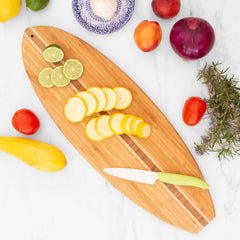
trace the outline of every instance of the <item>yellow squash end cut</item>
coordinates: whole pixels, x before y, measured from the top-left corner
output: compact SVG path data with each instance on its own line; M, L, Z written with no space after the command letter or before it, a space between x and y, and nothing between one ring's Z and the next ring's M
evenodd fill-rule
M137 126L137 131L136 129L137 136L141 137L142 138L147 138L149 137L151 133L151 129L150 125L144 122L140 122Z

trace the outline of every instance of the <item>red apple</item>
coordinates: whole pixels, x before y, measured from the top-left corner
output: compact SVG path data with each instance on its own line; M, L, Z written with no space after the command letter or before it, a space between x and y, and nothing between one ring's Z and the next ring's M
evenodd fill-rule
M176 16L180 10L181 3L180 0L153 0L152 3L152 8L155 14L159 17L166 19L170 19Z
M140 49L145 52L148 52L153 50L156 48L157 48L161 41L162 37L162 33L160 25L156 22L154 21L150 21L144 20L146 21L142 21L136 28L134 34L134 38L135 42Z

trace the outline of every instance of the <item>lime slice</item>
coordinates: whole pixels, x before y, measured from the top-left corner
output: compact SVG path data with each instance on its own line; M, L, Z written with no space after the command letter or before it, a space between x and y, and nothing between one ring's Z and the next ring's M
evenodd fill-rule
M51 79L51 75L53 70L51 69L53 68L48 67L50 68L45 68L41 70L38 76L39 83L44 87L51 88L53 85L54 87L54 84Z
M63 67L63 72L66 77L72 80L76 80L77 79L82 75L83 71L83 66L81 62L75 59L68 59L65 63Z
M63 66L59 66L57 67L52 71L51 78L52 82L58 87L63 87L67 86L70 82L71 80L65 77L65 75L63 73Z
M43 52L43 57L45 61L53 63L59 62L63 59L64 55L63 51L60 46L56 45L57 44L52 44L45 48L45 50Z

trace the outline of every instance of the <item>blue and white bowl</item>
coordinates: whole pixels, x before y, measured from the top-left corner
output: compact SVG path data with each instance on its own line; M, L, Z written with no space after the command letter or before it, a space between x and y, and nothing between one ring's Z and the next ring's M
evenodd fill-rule
M72 8L75 16L77 20L80 24L83 27L88 30L98 34L108 34L117 31L123 27L129 21L132 16L134 10L135 4L135 0L117 0L117 10L114 17L110 20L107 21L95 15L91 8L90 0L73 0L72 3Z

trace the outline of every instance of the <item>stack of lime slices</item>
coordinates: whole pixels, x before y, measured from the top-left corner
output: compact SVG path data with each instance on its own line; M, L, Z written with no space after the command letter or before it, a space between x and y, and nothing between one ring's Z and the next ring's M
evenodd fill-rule
M39 74L38 78L39 82L43 87L50 88L54 86L54 85L58 87L64 87L68 85L71 81L71 80L75 80L82 76L83 70L83 66L81 62L79 60L75 59L68 59L64 64L63 66L59 66L53 69L49 67L42 69ZM43 56L44 60L50 63L57 63L61 61L64 57L64 53L60 46L56 45L57 44L52 44L45 48L43 52Z

